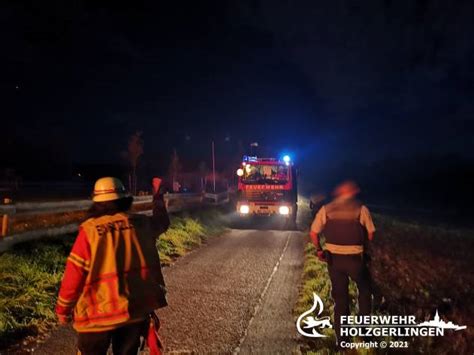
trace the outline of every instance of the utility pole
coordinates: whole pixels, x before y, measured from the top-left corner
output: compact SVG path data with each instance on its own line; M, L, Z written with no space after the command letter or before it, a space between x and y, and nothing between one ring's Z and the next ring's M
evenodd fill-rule
M216 182L215 165L215 145L213 140L212 142L212 160L213 178L213 188L214 194L216 191Z
M255 155L256 151L256 147L257 149L259 145L258 146L258 142L254 142L250 144L251 150L251 155Z

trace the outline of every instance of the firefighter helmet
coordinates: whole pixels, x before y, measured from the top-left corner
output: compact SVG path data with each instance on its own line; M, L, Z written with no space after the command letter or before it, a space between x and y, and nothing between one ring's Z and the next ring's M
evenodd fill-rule
M92 198L94 202L103 202L117 200L122 198L127 197L126 189L123 184L119 179L112 177L104 177L97 180L94 187L93 198Z

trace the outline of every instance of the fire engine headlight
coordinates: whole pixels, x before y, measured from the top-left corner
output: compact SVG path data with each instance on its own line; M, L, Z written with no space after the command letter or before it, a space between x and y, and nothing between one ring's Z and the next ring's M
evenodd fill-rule
M243 214L248 214L250 210L249 206L247 205L241 205L240 208L240 213Z
M282 215L288 215L290 211L289 207L287 206L280 206L279 209L279 213Z

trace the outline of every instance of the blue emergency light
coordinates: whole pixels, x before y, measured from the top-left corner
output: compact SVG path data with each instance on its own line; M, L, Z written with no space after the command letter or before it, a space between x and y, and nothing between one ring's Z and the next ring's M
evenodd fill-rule
M250 156L244 155L243 158L243 162L257 162L257 160L258 160L256 156Z
M289 155L285 155L284 157L283 155L283 160L285 163L289 163L291 159Z

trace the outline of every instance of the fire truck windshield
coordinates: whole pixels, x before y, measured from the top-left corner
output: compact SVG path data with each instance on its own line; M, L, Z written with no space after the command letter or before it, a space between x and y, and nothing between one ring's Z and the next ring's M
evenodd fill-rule
M289 170L288 166L284 165L255 165L247 164L244 168L244 173L241 181L245 184L286 184L289 179Z

